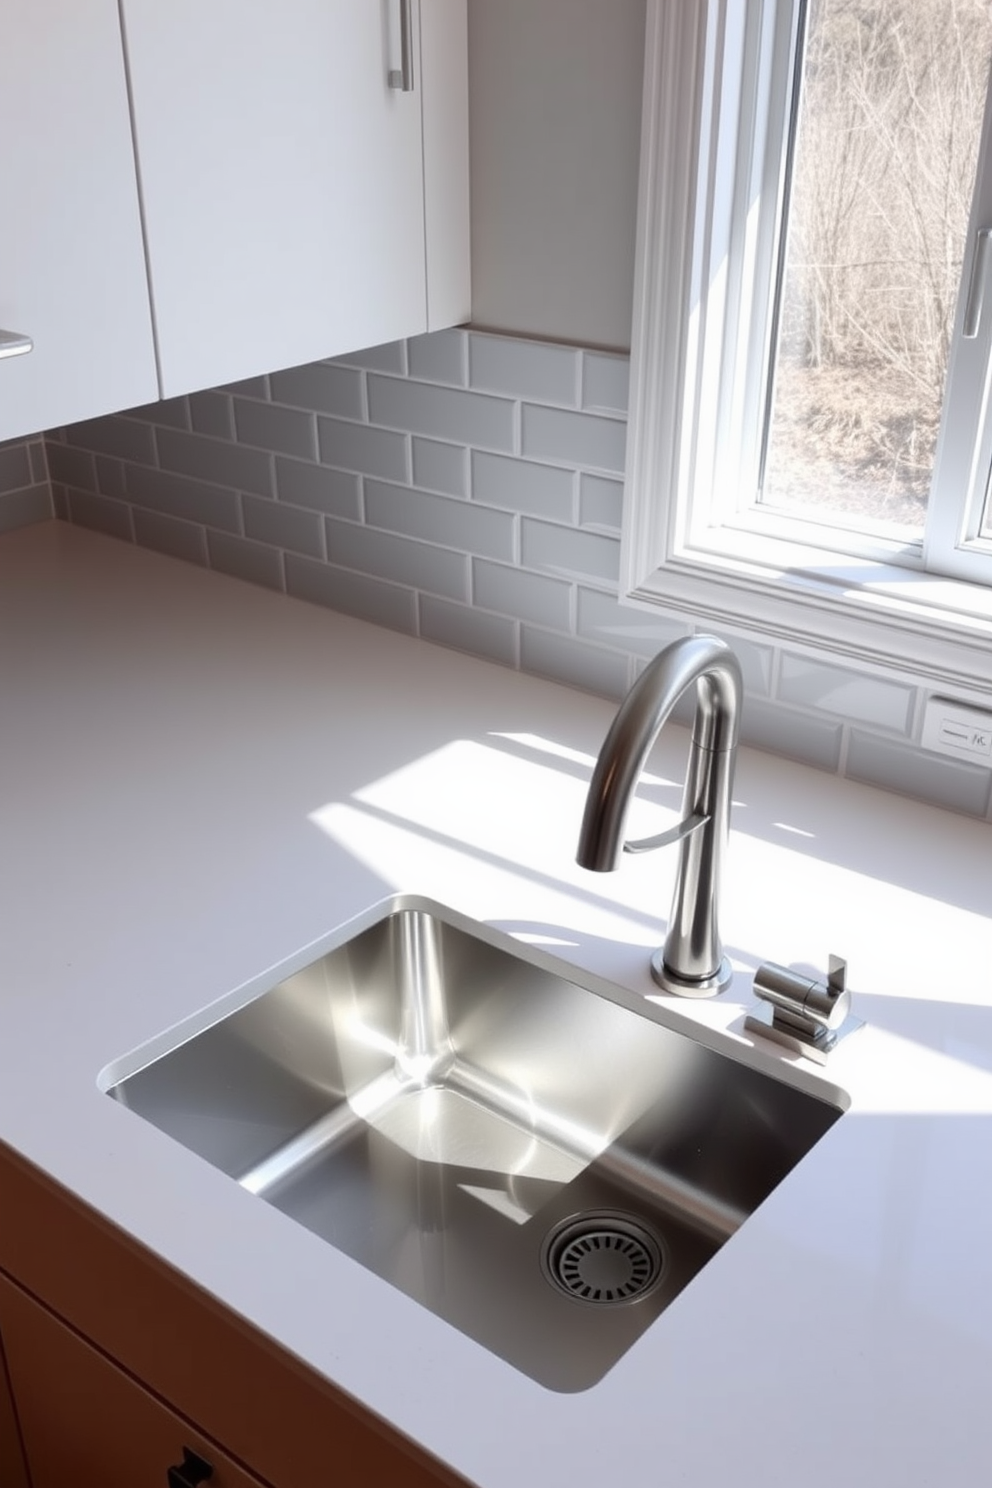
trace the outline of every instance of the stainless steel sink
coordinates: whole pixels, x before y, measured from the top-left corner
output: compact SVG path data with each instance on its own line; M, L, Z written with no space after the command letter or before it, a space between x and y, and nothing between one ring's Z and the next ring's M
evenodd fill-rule
M405 897L391 900L375 922L168 1052L140 1051L107 1075L107 1093L259 1196L547 1387L563 1392L588 1388L608 1370L840 1116L840 1107L664 1026L622 995L533 948L426 901Z

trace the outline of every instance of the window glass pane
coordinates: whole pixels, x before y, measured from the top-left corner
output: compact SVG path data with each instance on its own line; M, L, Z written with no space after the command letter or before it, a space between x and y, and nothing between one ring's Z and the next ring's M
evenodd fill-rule
M773 377L773 413L767 437L761 502L799 515L913 539L923 533L992 49L992 6L988 0L811 0L791 196L785 271L779 299L779 345Z

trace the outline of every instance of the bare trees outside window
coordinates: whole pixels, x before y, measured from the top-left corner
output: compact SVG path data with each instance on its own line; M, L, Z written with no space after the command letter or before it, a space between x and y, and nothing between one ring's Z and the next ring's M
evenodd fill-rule
M991 0L810 0L797 143L793 164L785 271L781 287L772 415L760 502L823 521L913 538L922 534L939 425L992 50Z

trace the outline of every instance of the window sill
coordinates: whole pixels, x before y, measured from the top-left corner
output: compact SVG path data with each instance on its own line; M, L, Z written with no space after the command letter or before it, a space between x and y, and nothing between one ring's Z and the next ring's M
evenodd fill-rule
M748 241L734 237L734 201L727 194L727 160L736 160L737 140L723 140L715 99L726 86L742 87L753 59L739 37L729 46L727 28L752 12L723 0L648 0L628 445L620 584L620 599L708 628L831 659L846 659L862 671L900 679L988 707L992 696L992 586L924 573L907 554L898 542L871 542L857 559L774 532L769 524L704 528L716 496L749 469L756 475L755 440L741 431L750 427L751 389L765 384L752 326L767 324L767 297L754 291L748 253L772 264L783 179L781 148L773 149L774 173L758 159L747 187L764 186L746 200L765 203L767 218L748 212ZM798 9L792 0L779 0L760 10L776 39L763 88L747 83L757 138L770 140L768 120L779 120ZM777 46L789 32L789 48Z
M755 535L720 530L720 551L679 545L645 564L629 535L622 548L621 597L631 604L671 612L698 624L803 651L847 659L863 667L987 704L992 696L992 591L986 588L870 560L836 557L792 543L771 544Z

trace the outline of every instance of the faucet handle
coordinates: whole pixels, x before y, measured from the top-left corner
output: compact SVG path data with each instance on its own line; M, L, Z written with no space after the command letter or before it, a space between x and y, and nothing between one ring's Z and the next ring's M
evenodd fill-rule
M634 855L645 853L678 842L706 824L711 819L709 815L697 812L686 817L674 827L652 837L623 842L623 852Z
M836 1043L842 1029L847 1033L862 1024L851 1017L852 998L846 984L847 962L832 954L828 963L828 974L826 982L771 962L760 965L754 974L754 995L772 1007L770 1020L759 1010L745 1018L745 1027L777 1041L796 1051L821 1062Z
M847 987L847 961L831 953L828 958L828 975L826 985L814 982L813 987L807 998L805 1009L807 1015L832 1030L838 1029L850 1013L852 1001L851 994Z
M812 1037L839 1027L850 1011L851 995L846 986L847 963L841 958L831 955L827 982L821 982L810 976L773 963L760 964L754 976L754 992L757 997L768 1002L787 1023L804 1030Z

